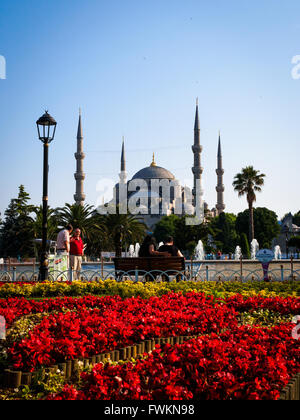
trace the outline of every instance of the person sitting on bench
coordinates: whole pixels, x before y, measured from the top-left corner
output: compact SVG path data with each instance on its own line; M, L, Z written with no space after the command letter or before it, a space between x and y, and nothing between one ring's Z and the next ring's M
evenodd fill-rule
M156 241L154 237L150 235L147 235L144 240L140 248L139 253L139 257L143 257L162 256L169 256L169 253L165 252L159 252L155 249L157 248Z
M161 252L166 252L170 255L174 257L183 257L182 253L180 251L174 244L174 240L172 236L168 236L164 242L164 245L161 246L158 251Z
M155 238L151 235L148 234L145 238L140 248L139 253L139 257L168 256L169 256L169 254L165 252L158 252L156 249L157 247ZM154 271L153 273L145 275L145 280L147 281L154 281L157 277Z
M174 244L174 240L172 236L168 236L165 240L163 245L159 248L159 252L166 252L172 257L183 257L182 253L180 251ZM163 275L163 281L165 281L169 282L171 280L170 279L168 275ZM180 282L181 276L179 273L176 277L177 283L179 280Z

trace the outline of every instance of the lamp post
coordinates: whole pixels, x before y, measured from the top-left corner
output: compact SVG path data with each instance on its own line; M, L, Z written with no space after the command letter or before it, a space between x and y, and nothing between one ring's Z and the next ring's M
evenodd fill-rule
M39 278L40 281L44 281L48 279L48 263L47 240L47 223L48 201L48 173L49 169L48 162L48 154L49 144L53 141L55 134L57 124L53 117L50 116L46 110L45 113L36 123L37 125L38 135L43 144L43 210L42 233L42 245L40 265Z

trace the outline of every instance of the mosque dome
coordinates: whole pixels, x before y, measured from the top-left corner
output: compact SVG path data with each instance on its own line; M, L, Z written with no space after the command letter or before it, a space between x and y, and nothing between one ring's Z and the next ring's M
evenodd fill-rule
M132 179L141 179L145 180L152 179L162 179L175 180L174 176L171 172L164 168L157 166L154 159L154 154L153 156L153 160L150 166L142 169L135 174Z

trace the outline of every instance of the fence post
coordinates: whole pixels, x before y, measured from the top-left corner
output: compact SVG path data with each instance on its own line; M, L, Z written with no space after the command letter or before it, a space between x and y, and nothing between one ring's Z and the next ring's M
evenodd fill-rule
M209 268L207 264L206 269L206 281L209 281Z
M279 266L281 267L281 281L284 282L284 269L283 265Z
M243 256L241 256L240 259L240 280L243 281Z
M13 267L13 276L12 281L15 282L16 282L16 267Z
M136 267L135 270L135 281L138 282L138 267Z
M72 282L73 282L73 267L70 267L69 270L69 281Z
M295 257L291 256L291 277L293 281L294 279L294 258Z

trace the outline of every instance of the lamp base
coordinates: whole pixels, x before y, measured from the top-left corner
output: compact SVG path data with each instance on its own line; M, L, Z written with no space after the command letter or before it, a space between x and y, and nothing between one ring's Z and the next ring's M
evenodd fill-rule
M49 262L48 259L48 254L47 252L43 252L41 256L39 274L39 281L47 281L49 276L48 267Z

